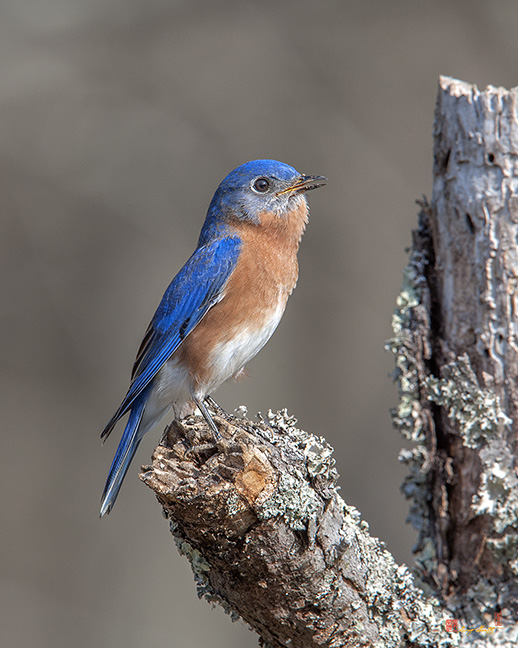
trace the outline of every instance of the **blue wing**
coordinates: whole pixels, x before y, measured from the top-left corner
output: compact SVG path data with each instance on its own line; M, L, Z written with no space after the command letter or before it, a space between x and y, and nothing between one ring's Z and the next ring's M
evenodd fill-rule
M242 243L238 237L224 237L198 248L175 277L167 289L142 341L133 369L131 385L122 403L102 433L101 438L107 437L119 419L130 409L135 400L149 384L163 365L175 351L187 335L192 331L212 305L217 302L222 291L236 264Z

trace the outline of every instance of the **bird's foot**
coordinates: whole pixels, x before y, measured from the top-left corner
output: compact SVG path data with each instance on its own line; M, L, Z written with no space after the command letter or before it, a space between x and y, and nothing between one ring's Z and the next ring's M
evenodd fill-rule
M219 425L222 430L227 431L229 427L227 420L228 416L226 413L211 396L207 396L202 400L193 396L194 401L214 435L214 440L209 442L194 444L186 451L186 455L196 455L200 457L208 453L210 457L218 452L229 454L236 451L240 448L239 444L235 442L235 430L229 438L223 437L217 425L206 404L207 403L217 416Z
M227 417L227 414L223 408L216 402L212 396L208 395L207 395L204 400L214 411L218 416L225 418Z

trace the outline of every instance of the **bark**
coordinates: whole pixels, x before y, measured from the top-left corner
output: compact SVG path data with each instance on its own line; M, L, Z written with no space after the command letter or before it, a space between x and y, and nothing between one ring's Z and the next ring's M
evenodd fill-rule
M335 488L337 476L331 449L323 439L297 429L294 420L282 411L256 423L227 415L216 418L225 439L219 447L211 446L212 436L202 420L194 417L170 425L141 479L154 490L166 514L179 550L190 559L200 596L221 604L233 617L241 617L260 635L262 644L273 647L368 646L514 645L518 640L518 558L518 483L515 468L518 423L516 379L518 373L517 308L518 147L517 92L489 87L483 92L463 82L441 77L435 122L433 203L424 202L393 320L394 336L386 345L395 354L400 400L393 416L395 425L414 446L400 457L411 469L402 489L411 501L410 520L419 531L415 572L397 564L380 543L370 536L357 511L343 502ZM494 628L495 612L503 626Z
M515 605L517 571L508 563L516 557L517 485L515 469L518 393L516 388L518 371L516 297L518 270L518 204L516 162L518 150L517 91L489 88L481 94L474 86L443 78L436 111L434 163L434 189L432 206L424 211L414 247L422 262L424 320L429 325L422 327L420 349L426 349L415 365L420 377L420 402L427 455L429 503L427 509L428 534L437 550L436 576L445 596L465 593L482 577L495 585L506 583L511 589L500 592L505 605Z
M419 639L441 625L441 613L435 601L426 601L407 568L397 566L392 557L368 532L368 525L360 520L358 512L344 503L334 487L337 476L331 449L324 440L297 429L293 418L283 412L269 415L267 423L253 423L227 416L214 419L224 434L223 447L202 447L212 441L212 434L201 420L194 418L172 423L153 456L153 465L143 469L141 477L155 492L171 523L171 530L181 552L190 559L200 595L220 603L231 615L240 617L259 633L265 645L274 647L289 646L295 648L325 646L396 646L406 636L408 646L431 645Z

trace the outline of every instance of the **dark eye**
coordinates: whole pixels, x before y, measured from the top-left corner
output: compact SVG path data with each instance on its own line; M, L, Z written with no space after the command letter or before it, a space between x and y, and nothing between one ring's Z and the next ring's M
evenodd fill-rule
M253 185L253 189L258 192L260 193L264 193L265 192L269 189L270 183L266 178L261 177L256 179Z

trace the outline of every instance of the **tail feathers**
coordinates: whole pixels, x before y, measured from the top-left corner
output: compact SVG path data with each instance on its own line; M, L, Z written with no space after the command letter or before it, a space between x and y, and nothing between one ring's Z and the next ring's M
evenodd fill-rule
M100 517L102 517L110 512L115 502L125 476L132 461L144 434L140 429L145 406L145 399L139 399L134 405L112 463L101 500Z
M109 422L106 426L102 432L100 438L101 438L101 442L103 445L106 439L109 435L110 435L118 420L115 415Z
M119 408L111 419L105 427L100 436L103 445L107 438L111 433L115 426L122 416L127 412L129 408L123 410L121 406Z

